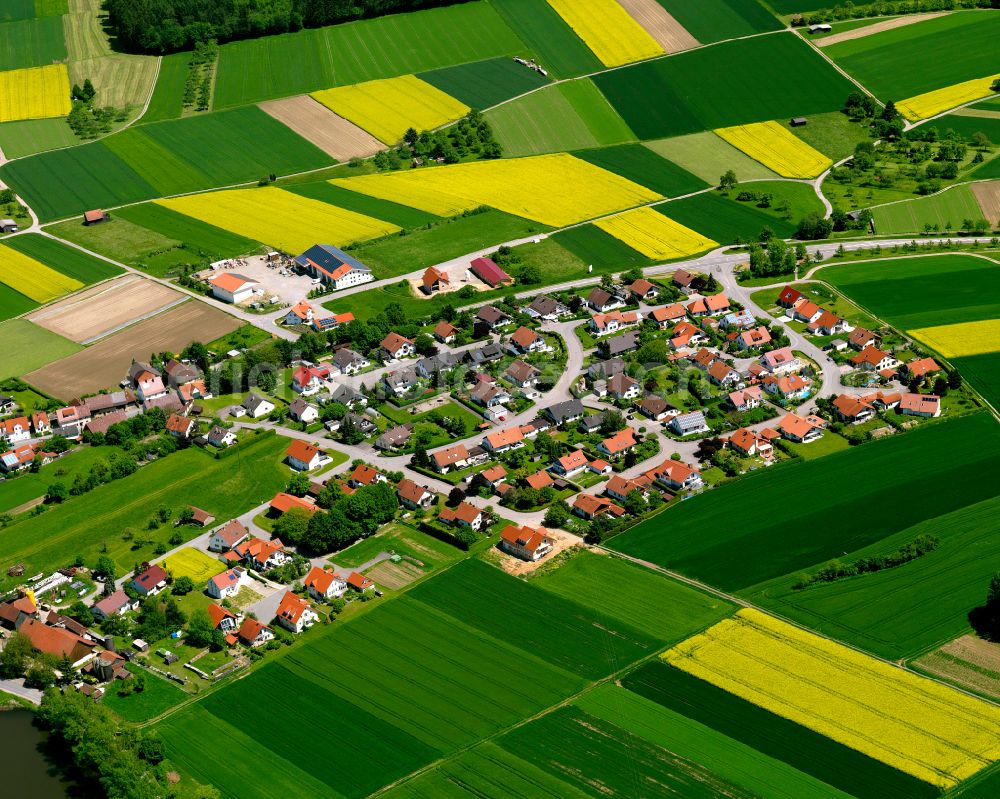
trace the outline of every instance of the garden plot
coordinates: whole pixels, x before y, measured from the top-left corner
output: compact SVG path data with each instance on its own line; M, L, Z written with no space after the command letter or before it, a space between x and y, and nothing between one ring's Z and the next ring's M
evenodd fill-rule
M964 635L916 661L914 665L927 672L943 679L956 683L969 690L990 696L995 699L1000 699L1000 645L969 635Z
M359 127L334 113L306 94L262 103L258 107L339 162L358 157L363 158L374 154L384 147L382 143Z

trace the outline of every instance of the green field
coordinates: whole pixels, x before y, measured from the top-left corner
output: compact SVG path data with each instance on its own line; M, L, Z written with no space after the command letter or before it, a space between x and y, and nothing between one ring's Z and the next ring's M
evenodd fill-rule
M502 147L505 156L513 157L587 148L636 140L635 135L588 77L576 80L557 84L517 99L488 111L485 115Z
M14 21L32 19L36 16L35 0L8 0L0 10L0 23L4 23Z
M346 568L357 568L371 560L384 551L390 551L404 557L419 560L429 568L436 568L464 557L464 553L455 547L421 532L405 523L400 522L382 529L376 535L358 542L334 555L332 559L338 566Z
M767 31L779 30L782 26L774 16L755 0L699 0L697 4L684 0L657 0L687 31L699 41L706 44L728 39L746 36Z
M597 57L548 3L535 0L490 0L493 6L513 30L536 56L543 67L556 78L567 78L602 70L604 66Z
M122 274L122 269L54 239L38 234L27 234L5 240L4 244L44 264L85 284L90 284Z
M184 90L192 55L189 51L167 55L162 58L156 84L147 109L142 118L142 122L152 122L178 118L182 115Z
M825 53L882 100L899 100L976 78L983 78L998 72L993 52L1000 33L1000 15L986 11L960 11L862 38L838 43L825 48Z
M566 563L534 580L533 585L589 608L593 612L619 623L631 625L643 630L665 644L676 643L729 615L735 609L729 603L702 593L654 572L634 565L623 559L582 551ZM593 592L595 584L613 588L606 592Z
M871 142L870 130L852 121L849 117L840 111L822 114L816 114L809 117L807 125L793 127L788 119L781 119L777 121L797 137L836 162L853 154L857 144L862 141Z
M685 169L662 157L652 150L639 144L623 144L619 145L573 153L578 157L642 185L666 197L674 197L707 188L708 183Z
M1000 179L1000 158L995 158L982 166L975 172L970 177L975 180Z
M107 457L112 448L85 447L77 451L66 455L56 461L45 466L37 473L25 473L13 479L9 479L0 483L0 513L7 512L35 499L43 497L53 482L61 482L68 487L79 473L86 475L95 461Z
M261 245L256 242L154 203L147 203L121 209L115 213L118 220L125 220L153 231L159 234L182 242L190 257L197 256L205 260L213 260L244 255L259 249Z
M699 133L647 142L644 144L655 152L699 177L711 185L718 184L720 177L728 170L732 169L740 180L746 180L776 178L777 174L734 147L710 130Z
M151 558L156 544L167 540L175 530L171 523L151 531L146 527L159 505L164 505L176 513L190 503L205 509L222 522L270 499L287 482L287 468L280 463L288 440L275 436L264 436L247 444L230 456L218 460L201 450L191 449L181 451L143 467L135 474L99 487L84 495L72 498L37 517L26 518L4 530L5 554L11 562L24 562L31 573L62 567L80 553L92 564L105 544L122 574L135 564Z
M123 697L118 695L117 687L120 683L116 682L109 686L102 700L102 705L110 708L127 721L138 723L154 718L185 699L188 695L176 685L148 671L143 671L145 686L141 692L135 692Z
M769 0L769 4L774 10L780 14L793 14L831 8L830 0Z
M23 157L47 150L73 146L81 143L63 117L50 119L26 120L0 124L0 148L8 160Z
M952 364L985 398L995 408L1000 407L1000 358L996 352L977 355L954 357L950 359Z
M326 181L309 183L290 183L285 187L288 191L394 224L404 230L411 230L442 219L433 214L394 202L358 193L340 186L336 186Z
M510 57L500 57L422 73L418 77L464 103L471 108L483 110L509 99L545 85L549 81L537 72L515 62Z
M876 207L872 209L878 235L889 235L915 233L923 233L926 225L933 225L935 230L946 232L962 229L965 220L975 221L983 218L982 210L968 185L962 184L950 188L937 194Z
M93 207L108 207L180 193L257 180L272 173L286 174L330 165L329 156L254 106L235 110L133 127L97 142L70 149L39 154L4 166L0 175L18 188L44 221L65 217ZM225 155L220 157L220 141L225 143Z
M23 295L11 288L5 284L0 284L0 322L7 319L20 315L38 307L38 303Z
M771 35L722 43L659 60L646 62L597 75L593 80L641 140L658 139L727 126L838 110L854 87L807 44L792 33Z
M347 84L429 70L495 57L525 54L524 45L489 4L483 0L455 6L388 16L322 28L308 29L295 33L230 43L221 48L214 99L215 108L232 107Z
M50 16L0 24L0 71L42 66L65 60L68 56L63 34L63 23L60 17Z
M928 799L941 795L935 787L896 770L826 737L769 712L734 695L661 662L652 662L622 679L622 685L631 691L687 718L742 743L764 755L774 758L858 799Z
M751 601L820 632L892 660L910 658L961 635L969 629L967 613L983 602L983 586L988 585L1000 556L1000 544L995 533L1000 498L994 498L921 522L872 545L839 558L843 562L889 553L914 540L920 534L939 537L939 548L903 566L795 590L796 575L785 576L748 589L744 594Z
M586 224L558 232L553 236L553 240L588 265L593 265L595 271L623 271L637 267L651 266L654 261L593 224Z
M0 379L23 375L61 358L79 351L82 347L73 342L23 319L9 319L0 324L0 339L4 344L4 355L0 362ZM0 302L5 298L0 292ZM23 312L31 309L26 307Z
M980 132L987 136L994 146L1000 145L1000 118L996 118L965 116L958 113L953 113L926 123L928 127L935 127L941 136L950 131L955 131L971 142L973 135ZM996 154L994 152L991 163L996 163ZM984 169L990 165L989 163L979 169ZM990 157L989 152L983 157Z
M939 516L997 495L999 489L993 477L1000 466L1000 429L989 414L979 414L933 425L811 461L778 466L681 503L612 540L614 549L663 565L728 590L739 590L781 575L792 573L872 544L928 518ZM734 516L750 506L768 509L763 514ZM879 480L858 480L863 474L879 474ZM892 497L907 497L907 502L895 503ZM949 485L948 493L937 490L940 485ZM924 464L935 463L931 474Z
M116 212L108 222L93 226L83 226L78 219L71 219L46 228L51 234L123 263L143 269L156 276L165 276L180 262L186 263L193 260L193 254L180 249L182 242L128 221Z

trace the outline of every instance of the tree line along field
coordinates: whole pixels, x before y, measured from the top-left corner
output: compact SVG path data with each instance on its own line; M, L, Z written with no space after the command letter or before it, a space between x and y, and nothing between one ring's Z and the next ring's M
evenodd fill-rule
M226 796L271 797L276 785L321 786L317 795L358 798L546 709L601 678L658 649L665 638L681 639L732 611L730 606L654 574L637 580L629 596L610 615L512 577L478 560L465 560L353 621L312 631L304 646L159 722L156 728L167 743L172 761L186 771L215 782ZM222 761L202 757L193 731L209 729L233 738L249 758L276 764L267 786L249 772L231 773L221 780ZM261 692L283 695L287 710L267 725L251 723ZM656 638L637 631L624 617L632 607L650 619L659 607L669 615L656 625ZM633 574L634 566L611 562L596 567L592 575L619 579ZM316 720L306 738L293 733L307 716ZM497 614L500 607L518 607L518 614ZM584 572L574 577L586 585L589 575ZM557 775L547 782L554 787L561 785ZM588 592L595 593L599 583L589 583ZM513 688L531 684L531 691ZM315 707L325 708L317 719Z
M780 465L679 504L611 540L610 546L621 552L668 567L729 591L738 591L773 578L799 571L866 546L920 522L996 496L999 490L992 476L1000 466L1000 431L989 414L976 414L936 424L819 459ZM768 513L732 524L733 509L750 506L768 508ZM862 475L880 474L876 482L856 479ZM949 485L949 492L941 493L940 485ZM933 475L924 467L934 462Z
M527 55L527 49L486 0L406 14L400 14L277 36L231 43L221 48L214 99L215 108L226 108L380 78L425 71L501 56Z
M4 530L5 563L24 563L32 572L53 570L62 566L76 554L81 554L92 564L105 546L122 574L131 569L135 563L151 559L155 545L164 542L178 529L169 524L155 530L146 530L147 523L159 505L165 505L176 512L190 504L206 509L221 522L267 500L283 487L287 479L287 470L281 463L288 439L264 435L243 446L241 453L218 459L199 449L181 451L142 467L134 474L101 486L81 496L74 497L36 517L24 516ZM135 531L134 537L122 538L128 530ZM141 547L132 543L139 538L143 540Z
M947 86L998 73L992 53L1000 30L1000 15L986 11L959 11L950 14L861 38L837 43L825 48L825 53L883 101L892 100L897 101Z
M0 169L0 176L16 187L44 221L62 218L95 207L111 207L157 197L212 188L218 186L256 180L273 173L285 174L328 166L333 162L326 154L254 106L224 112L133 127L99 141L74 148L44 153L10 163ZM220 142L226 142L225 152L220 152Z

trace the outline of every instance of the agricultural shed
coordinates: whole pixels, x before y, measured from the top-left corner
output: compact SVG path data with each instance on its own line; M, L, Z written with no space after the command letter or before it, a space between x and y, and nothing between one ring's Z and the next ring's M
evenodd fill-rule
M109 218L105 212L99 209L86 211L83 216L83 223L86 227L92 225L107 221Z
M509 285L513 284L514 279L502 269L491 259L483 257L475 258L471 263L471 270L474 275L493 288L500 286Z

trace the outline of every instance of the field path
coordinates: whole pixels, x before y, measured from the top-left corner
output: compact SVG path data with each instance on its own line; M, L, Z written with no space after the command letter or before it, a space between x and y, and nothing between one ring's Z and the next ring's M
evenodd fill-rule
M952 12L945 11L930 13L905 15L873 24L835 34L815 41L818 47L826 47L840 42L862 38L893 29L910 25L922 21L946 15Z

